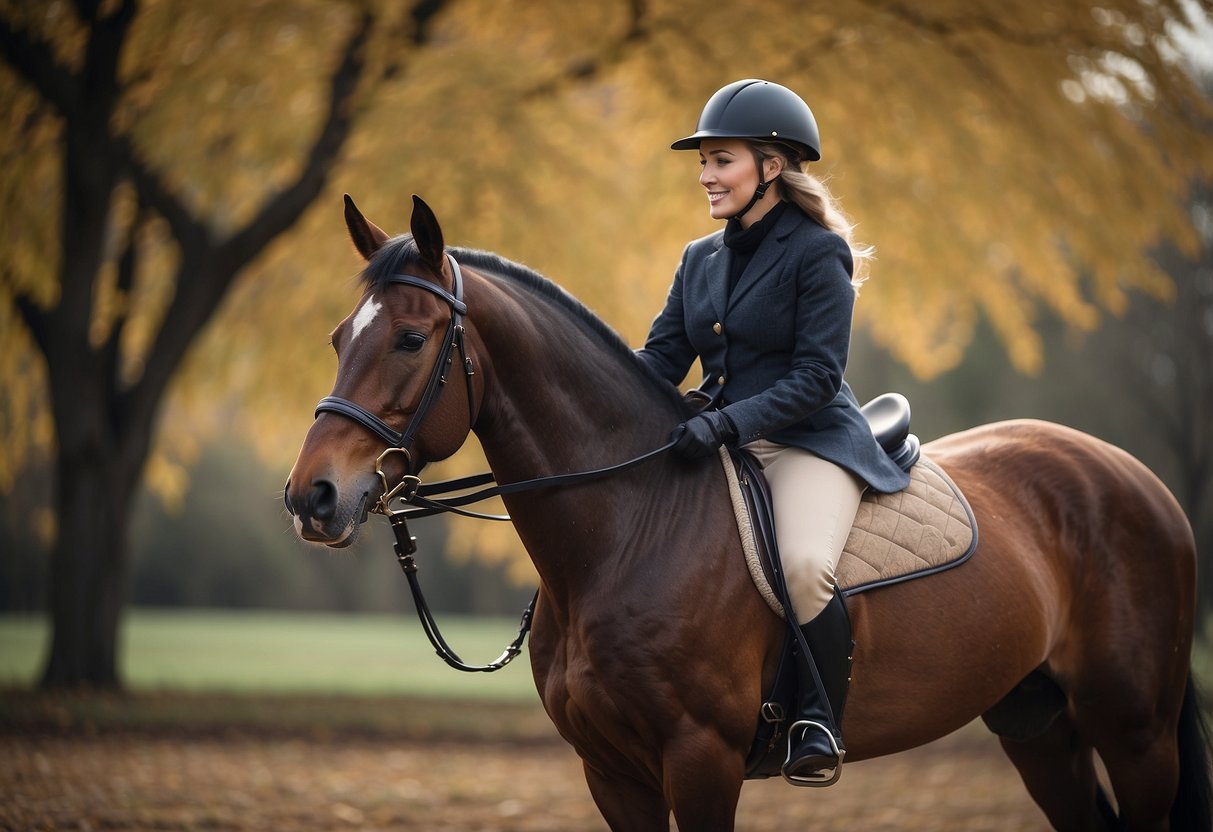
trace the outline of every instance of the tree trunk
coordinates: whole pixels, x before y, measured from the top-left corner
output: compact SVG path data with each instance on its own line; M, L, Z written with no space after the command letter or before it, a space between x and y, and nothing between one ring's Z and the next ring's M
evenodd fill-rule
M0 51L64 118L60 300L47 311L18 297L17 304L46 361L58 448L55 491L58 533L51 560L50 614L54 634L42 679L43 687L118 687L118 628L126 591L128 536L133 496L148 455L155 416L170 381L195 336L209 320L238 273L273 240L291 227L322 191L350 133L357 110L354 99L365 73L364 49L377 19L368 9L361 12L330 81L329 111L295 181L270 197L251 221L224 241L213 240L208 223L192 213L136 151L129 137L113 132L114 103L122 97L117 68L128 28L137 11L135 0L76 4L90 31L83 68L77 73L59 65L50 46L0 19ZM114 190L120 176L131 178L142 207L166 219L181 253L175 290L140 379L128 385L120 379L120 348L124 314L101 340L91 334L95 296L110 234ZM439 0L424 0L413 12L418 44L425 41L429 21L445 4ZM119 257L119 290L128 294L135 270L134 242Z
M62 260L60 273L61 299L46 317L47 327L40 344L46 357L57 443L55 498L58 532L51 559L50 608L53 634L50 653L42 680L43 686L118 686L116 659L118 623L124 585L127 512L132 484L121 476L123 469L116 390L116 331L100 348L91 342L90 327L96 281L103 259L112 195L117 179L117 167L107 153L91 152L106 134L102 117L85 107L91 118L68 119L65 132Z
M117 657L120 614L125 599L127 567L128 520L131 492L111 455L68 454L60 451L57 469L58 538L52 551L50 612L53 629L51 649L41 681L43 687L80 687L115 688L120 686Z
M111 386L114 369L108 348L95 349L84 339L53 339L47 352L51 402L58 438L54 495L58 534L51 554L49 609L52 631L51 647L41 681L42 687L119 687L118 661L118 629L126 592L128 536L133 498L150 445L149 415L139 419L123 412ZM79 300L65 297L57 312L68 315Z

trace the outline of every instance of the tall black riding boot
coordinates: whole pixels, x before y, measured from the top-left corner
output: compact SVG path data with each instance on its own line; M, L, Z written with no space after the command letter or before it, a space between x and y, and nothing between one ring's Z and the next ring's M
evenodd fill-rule
M798 650L798 712L789 731L789 753L782 770L783 776L793 785L824 786L835 782L840 773L844 750L840 729L852 659L851 627L844 600L837 588L833 597L822 612L800 628L812 654L807 656ZM813 671L815 666L820 682L820 687Z

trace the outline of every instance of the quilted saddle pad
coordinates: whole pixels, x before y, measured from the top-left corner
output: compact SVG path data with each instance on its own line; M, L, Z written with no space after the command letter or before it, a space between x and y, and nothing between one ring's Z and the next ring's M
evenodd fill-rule
M945 472L924 455L910 471L910 485L904 490L891 494L865 493L836 571L838 586L848 595L935 573L960 564L971 556L977 545L977 525L967 500ZM764 570L760 551L734 466L727 453L721 452L747 564L757 588L773 611L782 618L783 610Z

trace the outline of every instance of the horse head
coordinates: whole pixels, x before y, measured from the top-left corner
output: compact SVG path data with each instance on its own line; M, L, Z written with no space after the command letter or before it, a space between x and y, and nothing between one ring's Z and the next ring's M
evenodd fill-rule
M472 372L476 360L463 342L461 284L458 265L446 255L441 228L431 209L415 195L410 234L392 238L362 215L352 200L345 196L345 220L356 250L368 262L363 274L365 290L355 309L332 331L331 342L339 361L332 395L321 401L286 485L285 502L301 538L335 547L351 545L369 507L377 503L390 482L397 482L406 474L417 474L426 463L447 458L463 445L473 425L484 382ZM455 358L452 353L456 340L465 353Z

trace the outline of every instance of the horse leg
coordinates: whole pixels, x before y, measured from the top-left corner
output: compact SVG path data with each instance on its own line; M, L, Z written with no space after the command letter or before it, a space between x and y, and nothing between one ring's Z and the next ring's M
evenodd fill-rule
M1178 595L1166 586L1150 585L1150 577L1167 574L1159 570L1126 578L1127 589L1109 585L1107 598L1101 605L1087 604L1088 629L1067 645L1059 647L1049 659L1061 678L1067 679L1072 720L1084 740L1095 748L1104 763L1122 824L1133 831L1169 830L1169 815L1180 781L1177 727L1184 696L1189 650L1188 626L1163 603L1150 608L1140 604L1134 615L1133 596L1162 599ZM1191 609L1191 594L1175 602L1179 610Z
M732 832L735 827L735 817L744 777L744 756L714 731L700 730L675 737L663 755L666 795L679 829L709 832Z
M1105 766L1119 809L1120 818L1127 829L1164 832L1169 829L1168 817L1179 782L1179 757L1175 724L1149 707L1129 708L1123 693L1120 697L1106 697L1100 700L1102 707L1097 715L1088 710L1080 711L1077 717L1082 733L1091 739Z
M677 734L668 740L660 762L664 773L660 786L626 774L598 769L588 761L582 761L586 780L595 803L613 832L668 832L671 810L680 830L700 832L734 832L737 806L744 778L744 755L714 730L700 728L691 732Z
M592 767L590 763L584 761L583 766L586 780L593 799L603 817L613 832L668 832L670 811L662 791L625 776L605 774Z
M1062 832L1100 832L1117 828L1115 817L1111 817L1098 785L1092 747L1082 740L1067 714L1061 713L1044 733L1027 740L1000 738L1003 749L1015 766L1032 798L1045 814L1053 828Z
M1118 803L1120 815L1127 829L1164 832L1170 828L1168 817L1178 781L1178 760L1176 744L1174 737L1159 736L1150 744L1143 744L1127 738L1113 746L1099 746L1098 750L1108 772L1108 776Z

